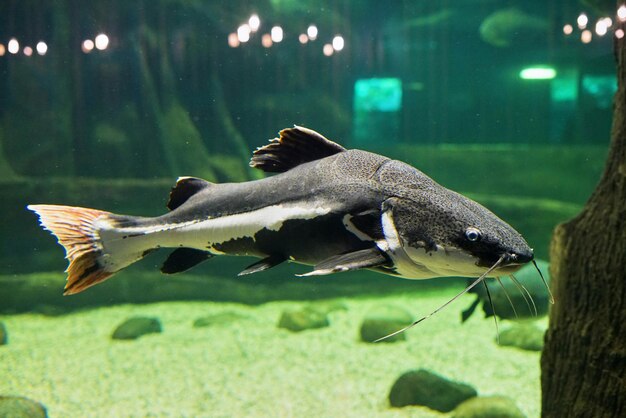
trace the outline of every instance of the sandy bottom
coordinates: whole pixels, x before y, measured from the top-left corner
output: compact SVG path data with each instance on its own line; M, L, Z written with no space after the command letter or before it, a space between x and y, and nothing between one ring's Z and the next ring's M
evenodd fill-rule
M195 302L174 302L144 305L126 305L95 309L58 317L29 314L0 317L8 329L10 344L0 347L0 395L22 395L46 405L50 417L427 417L440 417L445 415L420 407L393 409L388 406L388 391L399 375L411 369L426 368L445 377L470 384L482 395L500 394L511 397L528 417L538 417L540 410L539 354L495 345L493 321L476 314L466 324L459 324L460 313L473 299L468 295L407 333L407 342L387 344L366 344L358 341L358 330L362 319L369 309L381 303L403 307L421 317L441 304L454 292L450 290L425 294L382 297L374 299L342 299L348 310L330 313L331 327L294 333L276 327L282 309L303 306L303 302L276 302L254 307L229 303ZM134 341L113 341L109 336L119 323L134 315L157 316L163 325L163 333L148 335ZM193 329L193 319L225 311L238 312L250 317L227 325Z

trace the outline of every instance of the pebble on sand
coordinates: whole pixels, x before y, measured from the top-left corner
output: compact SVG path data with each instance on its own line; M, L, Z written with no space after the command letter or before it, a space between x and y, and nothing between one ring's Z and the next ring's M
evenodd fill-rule
M499 336L499 344L502 346L510 346L529 351L542 351L544 344L544 336L545 332L533 324L531 323L519 323L513 325L508 329L502 331Z
M278 325L279 328L287 329L294 332L298 332L309 329L315 329L329 326L330 325L327 314L312 307L307 307L296 310L289 309L282 312Z
M0 417L15 418L47 418L47 413L46 408L40 403L24 397L14 396L0 396Z
M8 344L8 333L4 324L5 323L0 322L0 345L4 345Z
M486 397L477 397L469 399L460 404L452 413L450 418L527 418L520 410L512 399L502 396L488 396Z
M402 407L410 405L414 405L425 406L431 409L443 412L449 412L453 410L460 404L466 400L477 396L477 391L472 387L466 384L452 381L424 369L409 371L400 376L393 385L389 394L389 399L391 407Z
M373 308L367 313L360 327L360 336L362 341L371 343L394 332L405 327L413 322L413 316L407 311L398 307L386 305L381 305ZM400 333L385 339L380 342L387 342L387 343L406 340L406 333Z
M226 311L198 318L193 322L193 327L196 328L208 327L217 326L228 326L237 321L250 319L250 317L246 315L237 312L231 311Z
M156 318L144 317L132 317L125 321L116 328L112 335L112 339L125 340L137 339L143 335L151 333L161 333L162 329L160 321Z

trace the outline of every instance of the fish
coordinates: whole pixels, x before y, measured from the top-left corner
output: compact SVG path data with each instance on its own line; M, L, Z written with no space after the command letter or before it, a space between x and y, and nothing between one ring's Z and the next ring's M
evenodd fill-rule
M479 28L479 33L482 40L491 45L500 48L504 48L512 46L516 42L523 40L534 39L535 37L546 36L549 25L547 19L530 14L513 7L495 11L484 19Z
M158 248L174 249L160 268L164 274L180 273L218 255L251 256L259 259L241 271L240 275L259 273L288 261L312 266L311 270L299 276L315 276L363 269L407 279L422 279L452 276L479 277L465 292L487 277L511 274L533 259L533 251L519 232L480 204L439 184L422 172L408 164L374 153L356 149L347 149L312 130L298 125L280 131L279 136L253 152L249 165L269 175L261 179L236 183L214 183L195 177L180 177L170 192L167 213L156 217L122 215L96 209L46 204L33 204L26 207L38 215L41 226L52 233L64 248L69 262L64 296L76 294L104 281Z

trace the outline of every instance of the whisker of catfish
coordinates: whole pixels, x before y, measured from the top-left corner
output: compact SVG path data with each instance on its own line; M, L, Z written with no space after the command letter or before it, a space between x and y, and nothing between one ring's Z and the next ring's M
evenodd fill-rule
M523 289L523 290L528 297L532 305L533 310L531 313L535 316L539 315L538 314L535 302L530 293L522 283L518 281L515 277L511 275L512 280Z
M497 345L500 345L499 332L497 317L489 289L486 280L483 280L483 284L485 288L488 298L490 304L492 309L495 324L496 332L496 339Z
M519 319L519 317L515 307L502 282L500 279L500 277L496 277L496 279L503 291L514 313L516 319ZM492 309L493 311L493 307L492 305Z
M532 260L532 262L538 272L543 283L549 295L551 304L554 304L555 302L553 295L549 286L537 264L535 260Z
M517 280L513 274L509 274L509 276L516 287L522 296L525 301L529 311L532 315L532 311L530 302L527 296L518 280Z
M429 314L415 321L409 325L387 335L377 339L373 342L379 342L394 336L403 332L411 328L435 314L453 302L473 288L482 281L504 261L507 255L502 255L492 266L473 282L462 291L442 305Z

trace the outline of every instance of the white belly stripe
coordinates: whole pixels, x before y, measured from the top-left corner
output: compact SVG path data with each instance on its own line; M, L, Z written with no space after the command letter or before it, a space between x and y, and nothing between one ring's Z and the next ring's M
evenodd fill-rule
M313 204L307 207L294 205L275 205L248 212L207 219L201 219L175 224L167 224L145 227L112 228L109 224L100 226L99 234L106 251L110 253L135 253L158 247L186 247L207 250L218 253L214 245L240 238L254 238L256 233L264 229L275 231L279 230L287 220L308 220L331 213L331 208Z

